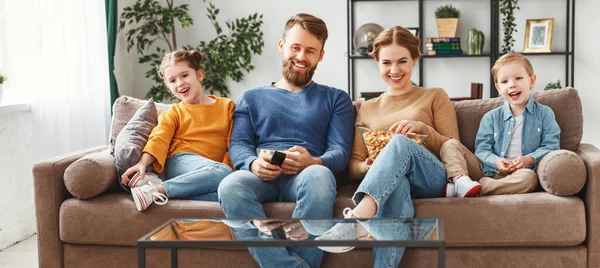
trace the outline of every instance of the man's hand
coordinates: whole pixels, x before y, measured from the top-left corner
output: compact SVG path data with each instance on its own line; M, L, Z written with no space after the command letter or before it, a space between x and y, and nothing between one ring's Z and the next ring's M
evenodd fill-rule
M290 238L292 240L305 240L308 238L309 234L305 229L301 223L300 221L291 221L283 224L284 231L286 232L286 237Z
M389 131L393 131L394 132L403 134L410 133L420 133L420 128L421 130L422 123L418 121L408 120L402 120L393 124L389 129Z
M504 174L508 174L512 172L516 169L512 163L513 162L511 162L504 158L499 158L496 163L496 167L500 172Z
M290 148L287 154L287 158L286 159L281 167L282 169L282 173L289 175L293 175L297 174L303 170L308 166L317 164L320 165L322 164L322 159L313 157L305 148L299 146L295 146Z
M276 179L281 173L281 168L275 165L269 163L270 159L262 158L260 156L252 162L250 168L251 172L257 176L264 181L268 181Z
M256 226L258 230L266 234L271 235L271 230L277 228L283 224L283 223L279 221L265 220L253 220L252 223Z
M518 156L520 157L516 157L512 162L512 165L516 168L514 169L528 168L529 166L534 164L535 162L534 158L531 156Z

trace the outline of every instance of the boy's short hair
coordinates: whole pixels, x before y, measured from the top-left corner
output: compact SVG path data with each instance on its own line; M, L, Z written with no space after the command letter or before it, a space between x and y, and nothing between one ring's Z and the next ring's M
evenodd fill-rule
M495 63L491 70L491 72L494 78L494 82L497 83L497 74L500 69L505 66L512 63L518 63L522 65L525 69L528 75L530 76L534 75L533 67L530 61L526 57L522 55L517 53L513 52L506 54L499 58Z
M322 42L323 48L328 37L328 31L325 22L321 19L312 15L304 13L298 13L287 21L283 35L284 42L288 31L296 25L299 25L305 30L316 36L318 40Z

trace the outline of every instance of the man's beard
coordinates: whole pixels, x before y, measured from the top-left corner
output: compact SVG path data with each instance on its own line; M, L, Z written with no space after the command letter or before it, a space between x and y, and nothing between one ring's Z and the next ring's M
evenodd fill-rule
M292 59L288 60L283 62L283 75L286 80L293 85L298 87L302 87L306 85L311 81L318 64L313 67L307 62L300 63L308 67L308 71L304 72L300 72L292 70L293 66Z

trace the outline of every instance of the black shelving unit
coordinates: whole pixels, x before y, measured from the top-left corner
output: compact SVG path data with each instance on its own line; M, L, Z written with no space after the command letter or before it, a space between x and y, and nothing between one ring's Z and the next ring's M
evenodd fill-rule
M419 26L418 36L421 41L422 52L425 41L423 37L424 31L424 24L423 5L426 0L348 0L347 5L347 27L348 75L348 93L354 100L355 88L355 61L363 59L372 59L371 57L357 54L355 54L353 46L353 38L356 27L354 21L355 8L354 5L357 2L379 2L418 1L418 28ZM427 59L436 58L489 58L489 67L492 68L495 61L504 54L500 50L501 46L499 42L500 30L501 23L498 0L488 0L490 3L490 52L478 55L438 55L434 56L424 55L419 59L419 85L424 86L424 70ZM565 85L574 86L574 32L575 0L566 0L566 51L559 52L539 53L521 53L528 56L564 56L566 60L565 69ZM497 92L493 86L495 81L490 73L490 97L498 97ZM437 2L444 2L442 0Z

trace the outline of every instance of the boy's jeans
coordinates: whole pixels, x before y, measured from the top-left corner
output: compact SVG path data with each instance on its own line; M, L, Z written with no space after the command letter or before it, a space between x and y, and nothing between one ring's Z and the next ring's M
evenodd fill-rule
M266 217L262 204L268 202L297 202L291 218L307 219L312 218L331 218L336 194L336 185L334 176L328 168L320 165L314 165L308 167L298 174L292 176L288 175L281 175L273 181L263 181L249 171L241 170L233 173L224 179L218 189L219 201L228 219L262 219ZM270 247L258 248L250 247L249 251L261 267L319 267L324 253L319 248L274 248ZM260 231L249 222L233 221L223 221L232 226L237 239L257 239ZM333 224L311 225L303 220L302 225L311 235L308 239L314 239L314 235L320 235L329 229Z
M433 154L403 135L395 135L377 157L358 188L353 198L355 205L359 203L366 194L370 195L377 203L377 212L374 218L412 218L414 214L414 208L411 198L424 198L441 197L445 195L446 179L445 167ZM373 249L375 260L374 267L398 267L404 251L404 247L382 247ZM408 227L404 225L398 225L398 230L390 233L390 229L377 231L377 221L368 221L366 225L371 233L376 238L381 237L387 239L407 239L408 233Z
M217 194L218 185L223 179L232 172L231 168L225 164L208 159L193 153L179 153L166 160L165 167L165 173L167 180L161 183L165 191L168 198L181 198L208 201L218 201Z

